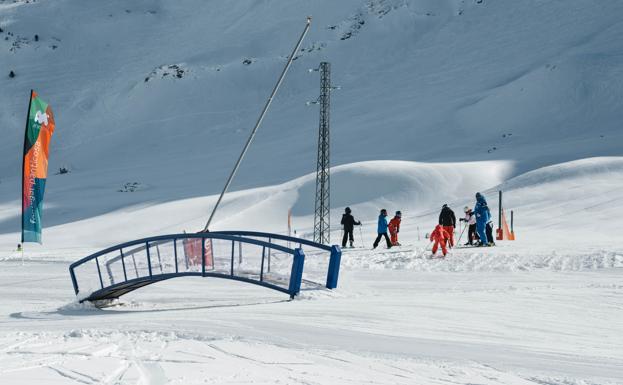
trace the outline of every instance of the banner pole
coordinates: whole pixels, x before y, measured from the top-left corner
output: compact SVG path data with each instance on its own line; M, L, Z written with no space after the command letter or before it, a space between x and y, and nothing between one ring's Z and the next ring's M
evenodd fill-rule
M499 222L498 229L502 229L502 194L503 194L501 190L499 192L499 219L498 217Z
M21 204L21 211L22 212L21 219L21 230L22 228L21 234L22 254L23 256L24 236L24 187L25 165L25 158L24 149L26 148L29 119L31 111L32 101L34 91L35 90L31 89L30 96L28 103L28 110L26 120L25 130L24 137L24 144L22 152L22 174L21 183L22 187L21 192L22 190L22 195L20 200Z

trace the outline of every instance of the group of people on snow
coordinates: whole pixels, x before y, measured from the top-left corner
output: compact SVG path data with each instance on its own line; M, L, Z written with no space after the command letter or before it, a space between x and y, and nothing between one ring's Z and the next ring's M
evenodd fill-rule
M458 220L465 222L468 230L467 241L464 246L494 246L493 229L492 216L486 200L482 194L478 192L476 195L476 203L473 210L468 205L464 209L465 217ZM447 204L444 204L439 217L439 223L430 236L430 241L434 243L432 250L434 256L441 245L443 257L447 254L447 246L450 248L454 247L454 230L456 227L456 218L454 212L449 208Z
M373 247L376 248L383 237L385 238L388 248L395 246L400 246L398 239L398 233L400 229L401 219L401 211L396 211L395 216L389 222L387 219L387 209L382 209L378 218L377 231L377 237L374 242ZM346 247L348 241L351 248L354 247L354 238L353 233L355 225L360 226L361 222L356 220L353 216L350 207L346 207L345 212L342 217L341 224L343 225L344 233L342 241L342 247Z
M390 248L394 246L400 246L400 243L398 241L398 233L400 229L401 219L401 211L396 211L395 216L388 223L387 216L388 218L387 209L382 209L378 218L377 231L377 236L373 244L373 250L377 247L382 237L386 239L387 248ZM387 235L389 230L390 236Z
M468 230L466 246L494 246L492 216L485 197L479 191L476 195L476 202L473 209L467 206L463 209L465 216L458 221L465 222ZM448 205L444 204L439 215L438 223L428 239L433 243L432 252L434 256L440 247L444 258L447 254L448 248L455 247L454 232L456 225L456 217L453 211ZM388 249L394 246L400 246L398 239L401 221L401 211L396 211L395 216L388 221L387 209L382 209L378 218L377 231L377 236L373 244L373 250L378 246L382 238L385 238ZM350 247L354 247L354 226L362 225L360 221L355 220L349 207L346 207L345 212L342 217L341 223L344 229L344 233L342 241L342 247L346 247L348 240L350 243Z

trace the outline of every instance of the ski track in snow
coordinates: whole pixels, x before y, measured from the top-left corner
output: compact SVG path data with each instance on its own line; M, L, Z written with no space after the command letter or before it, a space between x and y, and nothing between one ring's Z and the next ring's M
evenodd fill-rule
M430 247L423 246L417 248L399 247L389 252L361 252L345 249L341 263L352 268L408 270L423 272L506 272L539 270L543 269L554 271L576 271L615 268L623 268L623 251L612 251L600 250L579 254L573 252L561 253L536 249L536 251L522 251L522 246L516 248L505 242L503 250L494 250L487 248L465 248L451 249L446 257L442 258L441 251L437 252L436 258L431 258Z
M478 384L586 384L586 382L569 378L541 377L527 377L511 372L502 371L490 366L467 362L439 361L351 353L342 351L325 351L314 349L294 349L248 341L215 340L210 342L183 339L172 336L112 332L107 335L91 335L84 333L77 337L42 334L35 335L35 339L46 339L47 345L54 344L58 352L50 351L48 347L36 344L9 351L9 359L3 358L0 368L0 377L10 381L16 374L37 377L44 375L46 370L72 382L87 384L161 384L182 382L187 383L280 383L327 383L356 384L364 382L378 384L411 384L416 383L439 384L455 383ZM101 354L99 338L105 338L105 344L115 347L105 354ZM77 344L82 344L80 356L73 355L70 350ZM46 356L45 362L39 359L40 355ZM17 336L4 336L5 340ZM236 368L232 372L226 368Z

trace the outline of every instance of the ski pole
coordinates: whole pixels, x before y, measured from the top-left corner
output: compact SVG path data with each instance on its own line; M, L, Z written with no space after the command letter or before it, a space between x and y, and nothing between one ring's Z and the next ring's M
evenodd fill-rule
M359 229L361 242L361 247L364 247L364 243L362 233L362 228L361 230L362 225L359 225Z
M431 247L434 242L432 241L425 247L424 251L428 251L430 247Z
M463 234L465 230L468 226L467 223L464 228L463 226L463 230L462 230L460 235L458 239L456 244L457 244L458 247L460 244L461 239Z

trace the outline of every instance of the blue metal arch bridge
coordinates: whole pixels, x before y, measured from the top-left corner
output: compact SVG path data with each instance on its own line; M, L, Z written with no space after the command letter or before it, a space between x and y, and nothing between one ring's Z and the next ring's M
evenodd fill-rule
M342 250L337 246L329 246L303 239L277 234L247 231L221 231L213 232L163 235L140 239L113 246L94 253L71 264L69 270L74 290L80 302L89 301L111 300L150 284L178 277L192 276L230 279L257 285L289 294L292 299L299 293L302 287L333 289L337 287ZM306 256L303 248L309 251L313 272L304 272Z

